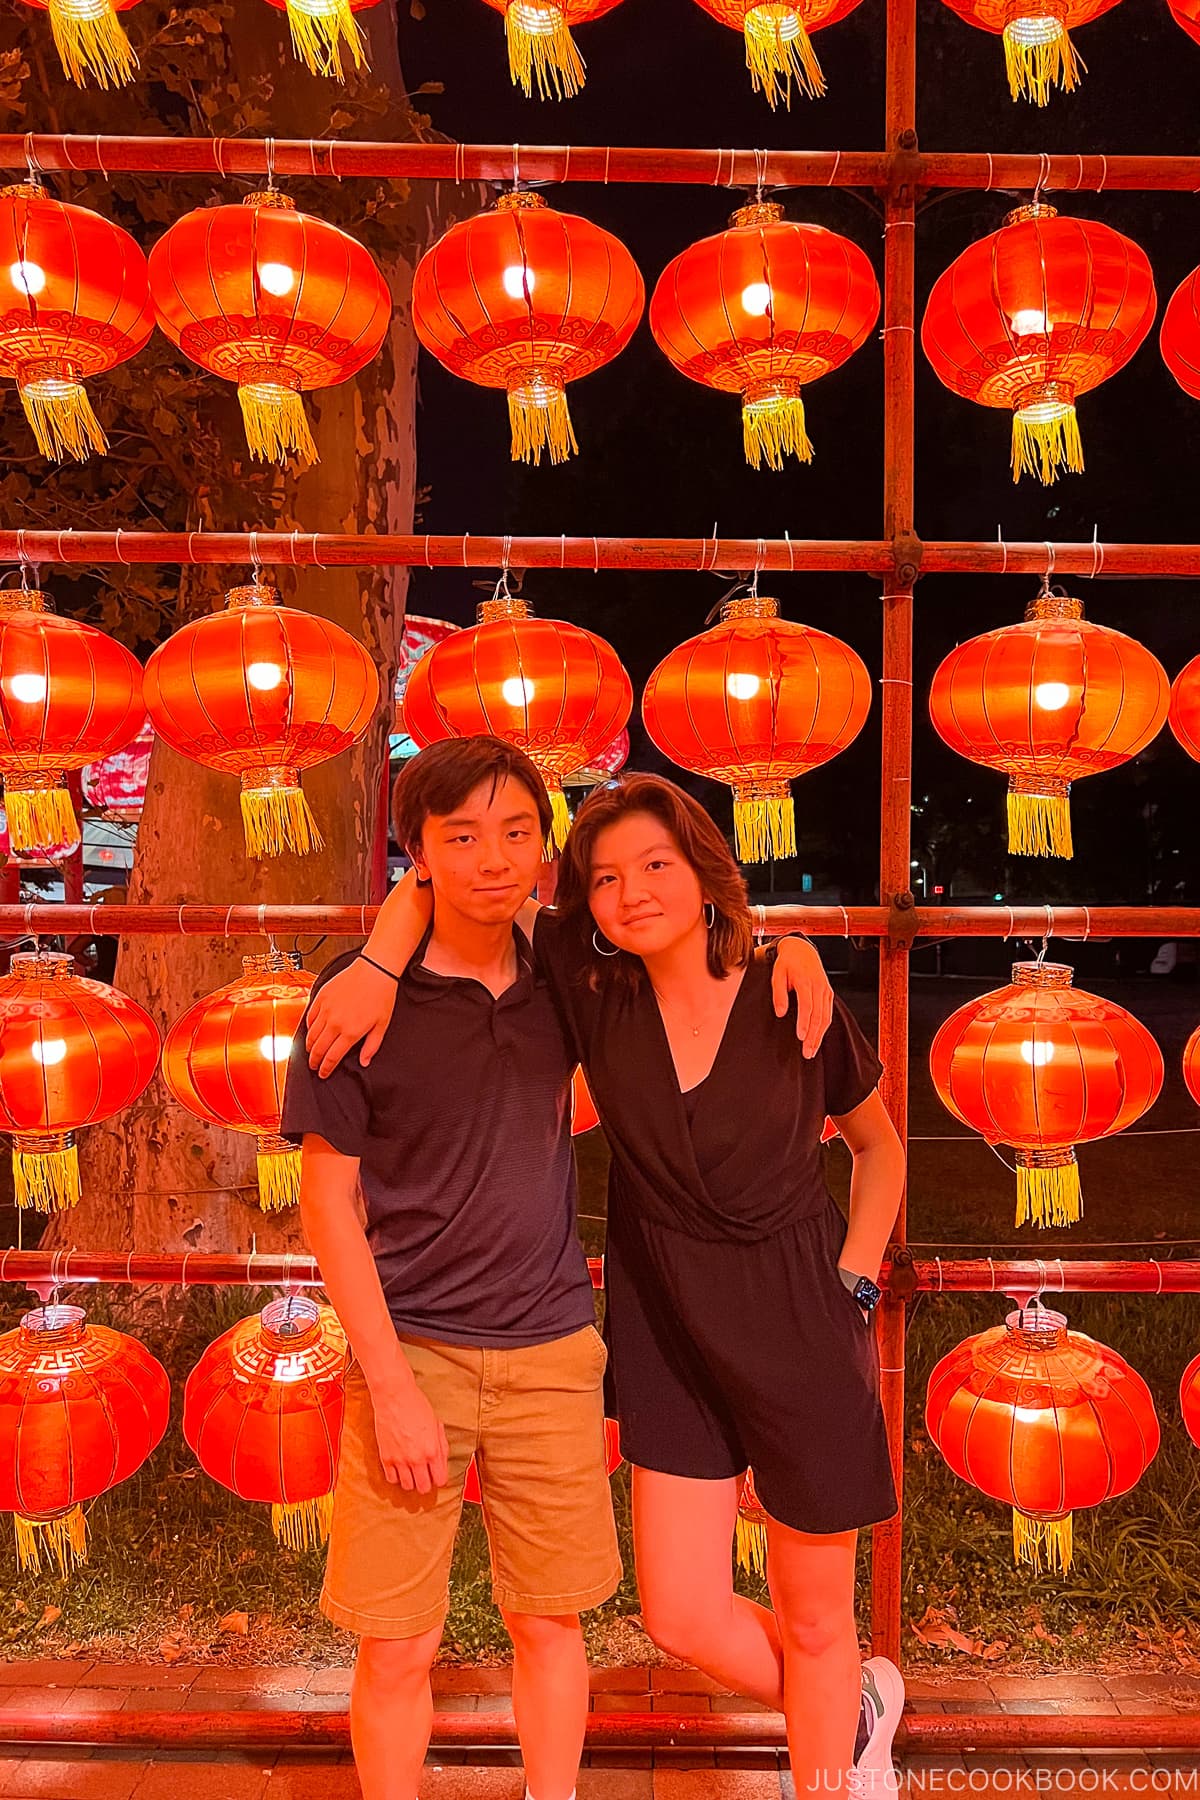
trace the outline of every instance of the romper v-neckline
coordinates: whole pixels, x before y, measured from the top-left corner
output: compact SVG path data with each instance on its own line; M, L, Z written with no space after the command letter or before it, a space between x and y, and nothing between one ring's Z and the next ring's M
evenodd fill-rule
M737 991L730 1006L711 1064L700 1080L687 1089L681 1087L669 1034L660 1004L648 979L646 986L650 1005L654 1015L670 1073L670 1079L681 1107L686 1113L685 1096L691 1094L711 1080L719 1065L731 1033L732 1024L750 975L751 965L746 964Z

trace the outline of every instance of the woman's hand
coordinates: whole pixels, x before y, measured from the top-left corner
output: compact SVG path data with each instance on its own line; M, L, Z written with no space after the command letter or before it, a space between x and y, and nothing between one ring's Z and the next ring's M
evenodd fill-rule
M830 1023L833 1009L833 990L816 948L806 939L788 936L778 941L772 977L773 1000L776 1016L786 1017L791 996L796 1000L796 1033L803 1045L803 1057L808 1060L815 1055Z
M310 1005L306 1026L306 1044L309 1066L325 1079L340 1063L353 1045L363 1040L358 1062L366 1069L383 1040L394 1010L397 988L395 979L358 958L322 986Z

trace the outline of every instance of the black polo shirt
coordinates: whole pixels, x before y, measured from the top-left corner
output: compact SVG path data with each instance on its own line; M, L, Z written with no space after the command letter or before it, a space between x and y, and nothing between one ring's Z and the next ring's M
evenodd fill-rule
M361 1068L356 1047L324 1081L307 1065L304 1028L297 1033L288 1069L281 1130L294 1143L313 1132L345 1155L359 1158L368 1236L392 1318L399 1330L439 1341L490 1348L517 1347L553 1340L594 1322L593 1290L576 1228L576 1188L570 1134L570 1084L574 1063L547 986L536 971L528 941L514 928L520 971L514 984L498 998L474 979L443 976L421 966L429 934L401 978L391 1024L368 1069ZM314 994L357 953L350 952L332 961L314 984Z

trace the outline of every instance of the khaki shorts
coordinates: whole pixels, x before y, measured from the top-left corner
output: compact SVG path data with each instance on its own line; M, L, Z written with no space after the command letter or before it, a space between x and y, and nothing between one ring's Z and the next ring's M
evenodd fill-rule
M443 1625L449 1607L449 1577L468 1464L477 1455L497 1606L511 1611L548 1616L568 1614L598 1605L615 1593L622 1574L605 1459L603 1404L605 1345L590 1325L564 1338L530 1347L499 1350L450 1345L400 1334L400 1341L422 1391L445 1427L449 1451L447 1486L426 1495L410 1492L387 1480L379 1457L370 1392L360 1366L352 1360L346 1379L346 1406L321 1609L332 1622L366 1636L395 1639L416 1636Z

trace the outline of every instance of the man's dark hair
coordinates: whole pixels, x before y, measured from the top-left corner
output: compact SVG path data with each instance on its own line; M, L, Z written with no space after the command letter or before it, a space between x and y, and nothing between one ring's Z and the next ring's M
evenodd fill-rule
M552 807L542 778L529 756L508 742L488 734L440 741L425 748L402 768L392 789L392 818L395 841L408 853L421 847L423 827L430 815L443 816L453 813L480 784L491 781L492 793L508 777L524 786L535 803L543 838L549 837L552 823Z

